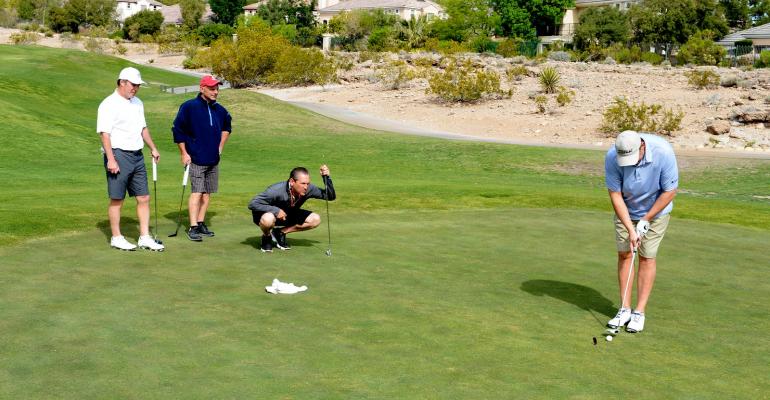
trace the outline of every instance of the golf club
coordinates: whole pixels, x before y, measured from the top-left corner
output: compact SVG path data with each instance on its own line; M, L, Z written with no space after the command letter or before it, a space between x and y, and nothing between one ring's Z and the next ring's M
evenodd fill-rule
M154 202L155 222L155 226L153 232L153 240L159 244L162 244L162 241L157 238L158 226L158 208L157 185L157 163L155 159L156 158L152 158L152 171L154 191Z
M632 250L632 257L628 275L626 281L625 287L622 293L621 302L620 306L623 307L625 298L628 294L628 289L632 274L634 269L635 257L638 249L634 248ZM615 328L610 328L605 331L604 336L607 341L612 341L615 335L617 335L620 331L620 325Z
M328 186L329 188L328 180L328 176L323 176L323 180L325 185L325 189L324 194L326 205L327 230L328 232L328 247L325 253L329 258L332 254L331 245L330 219L329 207L328 194Z
M169 237L176 237L179 229L181 225L181 218L182 202L183 204L185 190L189 176L189 170L191 165L187 164L184 171L182 187L182 194L180 200L178 215L178 220L175 232L169 235Z

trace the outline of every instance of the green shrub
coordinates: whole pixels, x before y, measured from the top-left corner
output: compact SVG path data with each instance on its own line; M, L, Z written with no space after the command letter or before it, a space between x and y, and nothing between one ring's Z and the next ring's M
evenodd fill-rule
M412 64L417 67L426 68L430 68L434 66L434 61L432 58L428 57L417 57L412 59Z
M159 53L164 54L176 54L184 52L183 34L180 28L175 25L164 25L159 33L156 35L155 40L158 46Z
M390 27L381 27L373 30L367 40L367 48L372 51L382 52L395 49L394 32Z
M497 49L496 47L496 52L502 56L508 58L518 55L518 50L521 43L520 39L507 38L498 44Z
M516 65L506 70L506 75L509 81L509 82L520 81L525 77L529 75L529 70L525 66L521 65Z
M557 103L562 107L570 104L574 98L575 92L561 85L558 89L558 94L556 98Z
M483 53L488 52L493 53L496 51L498 44L486 36L479 36L470 41L469 46L471 50L477 53Z
M117 54L121 55L125 55L126 54L128 49L123 44L119 43L114 46L114 52Z
M223 37L231 38L235 31L233 27L229 25L216 23L218 24L206 24L199 27L196 31L196 36L198 37L199 41L202 46L210 46L215 41Z
M384 58L383 54L379 52L369 51L363 51L359 52L358 60L359 62L363 62L371 60L373 62L381 62Z
M557 89L558 84L561 78L560 74L556 68L548 66L546 67L539 73L538 78L541 88L544 93L555 93Z
M505 94L500 87L500 79L498 74L492 71L486 71L474 67L471 61L457 62L453 60L447 66L443 72L434 72L429 79L429 87L425 92L438 95L443 100L449 102L474 102L479 100L486 96L503 96ZM513 91L508 91L509 96Z
M717 65L724 57L726 53L725 48L715 43L711 40L712 34L708 31L700 31L691 37L685 44L681 46L677 55L678 64L714 65Z
M655 53L649 52L645 52L641 54L641 61L651 63L649 64L655 65L659 65L663 62L664 58L660 55Z
M142 35L153 35L159 31L163 22L163 16L159 11L143 10L125 19L124 24L124 33L126 37L132 40L136 40Z
M536 96L535 95L534 100L535 104L537 108L538 113L544 114L547 110L548 97L542 94L540 94Z
M324 85L336 80L337 74L336 66L333 59L325 57L321 51L316 49L305 49L295 46L285 46L282 52L277 59L273 70L268 76L267 81L272 84L291 85L304 85L315 84Z
M428 51L440 53L447 55L451 55L455 54L470 51L464 44L451 40L440 40L433 38L429 38L426 42L424 48Z
M40 35L38 33L25 31L25 32L14 33L10 35L9 40L15 45L28 45L36 43L41 39Z
M386 66L377 70L377 77L386 89L395 90L402 88L407 83L417 77L417 75L404 61L399 60L393 61Z
M84 42L84 49L87 51L99 54L105 53L105 43L100 39L96 37L88 37Z
M760 56L758 61L759 67L765 68L770 67L770 50L763 50L760 52Z
M669 134L681 128L681 122L684 117L684 113L680 111L676 113L670 109L663 109L662 105L654 104L648 105L643 102L640 104L629 104L625 98L619 97L615 99L615 103L606 110L603 115L603 123L600 130L606 133L616 133L628 130Z
M720 83L720 75L715 72L711 70L694 70L683 73L688 79L688 83L698 89L711 88L718 86Z

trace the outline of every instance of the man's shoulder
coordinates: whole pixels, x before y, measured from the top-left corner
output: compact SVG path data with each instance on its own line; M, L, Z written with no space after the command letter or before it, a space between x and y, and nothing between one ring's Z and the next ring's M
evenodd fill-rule
M665 157L675 157L675 153L673 148L669 141L662 137L655 135L650 134L646 134L642 136L645 141L646 145L655 153Z

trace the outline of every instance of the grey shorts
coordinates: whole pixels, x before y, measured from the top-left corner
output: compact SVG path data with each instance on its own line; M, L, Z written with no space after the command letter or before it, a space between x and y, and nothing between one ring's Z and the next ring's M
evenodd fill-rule
M667 230L670 219L670 214L666 214L650 221L650 228L642 240L639 250L639 255L646 258L656 258L659 246ZM614 220L615 224L616 242L618 252L630 252L630 246L628 232L620 220L615 216ZM639 220L631 220L635 227Z
M113 174L106 170L107 160L106 154L104 157L104 162L107 181L108 194L110 199L120 200L124 199L127 191L130 197L149 195L149 191L147 179L147 174L144 162L144 158L141 150L135 151L126 151L119 149L112 149L120 170L118 174Z
M218 165L210 166L203 166L192 163L190 165L190 173L189 177L191 185L191 193L217 193L218 189L218 178L219 170Z

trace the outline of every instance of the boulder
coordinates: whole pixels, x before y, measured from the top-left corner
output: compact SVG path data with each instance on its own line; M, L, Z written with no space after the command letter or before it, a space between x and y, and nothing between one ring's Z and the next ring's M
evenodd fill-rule
M729 133L731 129L731 125L729 121L723 120L715 120L707 125L706 129L710 134L715 135L721 135Z

